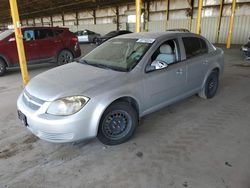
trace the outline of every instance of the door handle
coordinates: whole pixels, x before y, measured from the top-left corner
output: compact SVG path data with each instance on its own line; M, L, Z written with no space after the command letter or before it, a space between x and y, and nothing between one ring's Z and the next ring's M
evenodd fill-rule
M183 72L183 70L181 69L179 69L175 72L178 74L182 74Z

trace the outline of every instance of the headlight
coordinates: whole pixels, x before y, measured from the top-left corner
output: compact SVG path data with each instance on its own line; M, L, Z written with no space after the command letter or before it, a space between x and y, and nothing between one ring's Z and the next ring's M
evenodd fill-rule
M89 98L82 96L70 96L72 97L68 97L62 98L52 102L49 106L46 113L54 115L63 116L71 115L77 112L82 109L84 105L88 102Z

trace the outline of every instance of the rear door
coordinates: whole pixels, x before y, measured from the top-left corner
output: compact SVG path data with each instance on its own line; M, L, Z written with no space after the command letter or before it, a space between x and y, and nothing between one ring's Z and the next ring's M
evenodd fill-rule
M28 29L28 28L23 30L24 49L25 49L26 60L30 63L30 61L34 61L35 60L40 59L40 51L39 51L35 35L34 29Z
M201 87L206 73L208 69L208 50L206 42L202 39L197 37L183 37L182 39L185 51L186 56L185 61L187 65L187 76L188 90L191 92L195 90L199 90Z
M46 59L51 58L55 56L57 52L56 53L55 42L55 38L53 30L49 28L38 28L40 29L35 29L35 33L38 50L40 55L40 59Z

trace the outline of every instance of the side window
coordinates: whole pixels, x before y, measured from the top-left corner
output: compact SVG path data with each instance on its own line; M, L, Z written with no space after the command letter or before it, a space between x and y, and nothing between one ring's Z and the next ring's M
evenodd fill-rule
M177 62L178 60L179 62L179 51L177 45L177 40L168 40L160 45L159 47L154 53L151 58L151 61L159 61L167 63L169 65Z
M203 39L198 39L200 40L201 48L201 52L199 53L203 54L208 52L207 44L206 43Z
M34 30L30 29L28 30L24 30L23 33L23 37L24 41L28 41L35 40L35 37Z
M63 33L65 31L61 29L57 29L55 30L54 31L56 36L57 36ZM78 32L77 34L79 34Z
M206 42L202 39L194 37L184 37L183 40L184 46L186 53L186 59L190 59L189 58L201 55L205 53L207 53L208 49L207 48Z
M53 37L54 37L53 31L50 29L37 29L35 33L36 35L36 39L47 39Z

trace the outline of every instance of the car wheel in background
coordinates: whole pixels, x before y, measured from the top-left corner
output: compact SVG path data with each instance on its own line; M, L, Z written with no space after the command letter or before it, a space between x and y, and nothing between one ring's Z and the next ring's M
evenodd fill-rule
M218 88L219 82L219 72L216 70L215 70L211 72L209 76L208 76L203 89L199 94L200 97L207 99L213 98L216 94Z
M92 43L96 43L97 38L95 37L94 37L91 42Z
M73 61L73 56L72 52L71 52L68 50L62 50L59 54L57 58L57 64L59 65L63 65L69 63Z
M1 58L0 60L0 76L3 76L6 72L6 64Z
M134 108L127 103L125 102L116 102L106 109L101 119L99 126L97 138L104 144L109 145L117 145L125 142L131 138L138 124L138 116Z

